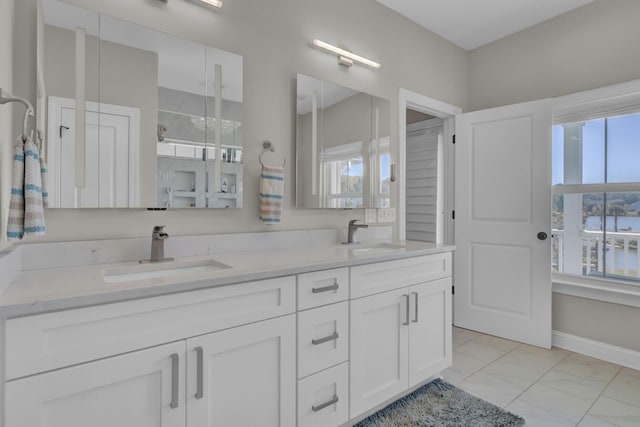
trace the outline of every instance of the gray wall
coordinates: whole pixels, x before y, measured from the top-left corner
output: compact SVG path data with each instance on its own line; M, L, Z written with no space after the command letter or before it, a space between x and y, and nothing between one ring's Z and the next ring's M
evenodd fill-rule
M637 21L640 16L640 0L598 0L581 8L471 51L469 55L470 93L470 109L474 110L567 94L640 78L640 26ZM640 330L640 309L565 295L553 294L553 329L575 335L639 351L640 343L635 332Z
M14 141L12 118L12 109L23 110L19 113L23 115L24 109L21 105L14 107L13 104L0 105L0 251L5 247L6 223L7 219L10 194L11 168L6 166L11 165L11 148ZM10 58L12 53L12 44L13 16L14 0L3 1L0 2L0 59L0 87L8 91L13 91L11 62L4 59Z
M463 107L467 106L467 52L436 36L374 1L368 0L332 0L320 2L309 0L253 0L226 2L222 11L209 10L189 1L171 1L166 4L153 0L110 0L73 0L72 3L239 54L244 57L244 144L245 148L244 208L237 211L222 210L159 212L127 210L50 210L46 211L48 241L147 236L153 224L166 224L168 233L185 234L334 227L345 227L350 218L363 218L363 211L322 211L294 209L295 166L295 79L298 71L391 100L393 118L397 117L398 88L402 87ZM258 217L258 158L263 140L273 141L277 151L271 158L276 162L280 156L287 159L285 205L281 226L268 226L260 223ZM35 101L35 0L22 0L16 3L16 34L20 47L15 51L14 70L20 70L16 83L20 93ZM349 71L338 67L336 57L309 46L313 37L344 45L361 54L382 62L382 68L378 71L355 65ZM393 120L391 133L395 141L397 133L397 120Z
M640 0L598 0L585 6L474 50L469 53L470 97L470 110L474 110L568 94L640 78L640 26L638 22L640 15Z

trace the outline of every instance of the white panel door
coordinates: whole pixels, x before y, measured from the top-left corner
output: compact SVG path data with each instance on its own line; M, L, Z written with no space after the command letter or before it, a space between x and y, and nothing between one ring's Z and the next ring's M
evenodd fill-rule
M409 387L413 387L446 369L452 364L452 319L451 296L451 278L446 278L414 286L409 289L410 295L409 361Z
M551 100L543 100L463 114L456 116L455 191L456 225L455 294L455 325L538 346L549 348L551 343L551 277L550 228L551 177L550 172L551 130Z
M407 307L408 287L351 301L350 368L350 414L352 418L406 390L408 386L408 339L409 329Z
M184 341L152 348L11 381L6 383L5 427L104 427L125 426L148 427L174 427L185 426L186 420L184 381L185 375Z
M86 165L86 188L76 189L75 180L75 101L67 98L49 97L49 106L48 153L50 206L66 208L80 207L87 208L112 207L134 207L138 206L139 144L139 112L136 108L88 102L85 115L86 121L85 159Z
M188 371L187 376L187 422L189 426L213 426L236 427L256 426L267 427L294 427L296 422L296 378L295 315L289 315L187 340Z

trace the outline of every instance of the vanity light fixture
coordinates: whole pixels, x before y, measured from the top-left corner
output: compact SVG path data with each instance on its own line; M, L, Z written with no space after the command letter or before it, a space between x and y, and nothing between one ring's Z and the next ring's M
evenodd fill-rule
M223 2L223 0L197 0L199 3L203 3L209 6L212 6L218 8L222 8ZM167 0L158 0L166 3L169 1Z
M217 8L221 8L223 3L223 1L221 0L200 0L200 2Z
M335 46L317 39L312 40L313 45L317 47L335 54L338 56L338 63L343 66L347 67L351 67L355 61L376 69L381 68L381 64L341 48Z

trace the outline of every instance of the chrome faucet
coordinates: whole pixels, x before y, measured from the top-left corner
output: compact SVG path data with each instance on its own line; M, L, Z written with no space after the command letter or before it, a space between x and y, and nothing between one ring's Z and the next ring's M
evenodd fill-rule
M368 224L357 224L355 223L359 221L357 219L355 220L351 220L349 221L348 230L347 242L344 243L347 244L353 244L358 243L356 234L358 229L361 228L368 228Z
M151 257L147 260L142 260L138 262L143 263L150 263L171 261L175 260L172 258L164 258L164 241L169 238L169 235L165 232L163 230L165 226L154 226L152 234L151 249Z

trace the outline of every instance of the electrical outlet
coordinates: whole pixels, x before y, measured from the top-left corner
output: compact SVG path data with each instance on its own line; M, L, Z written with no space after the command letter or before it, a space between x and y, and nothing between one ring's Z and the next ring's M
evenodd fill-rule
M365 209L365 223L368 224L372 224L377 222L377 214L376 209Z
M380 223L392 223L396 221L396 212L395 208L382 208L377 210L377 222Z

